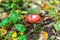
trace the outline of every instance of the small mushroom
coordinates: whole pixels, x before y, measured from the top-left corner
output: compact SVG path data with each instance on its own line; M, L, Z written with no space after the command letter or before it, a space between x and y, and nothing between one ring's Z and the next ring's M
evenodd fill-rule
M41 17L39 15L35 14L30 14L26 16L26 18L27 22L31 23L35 23L40 21L41 19Z
M30 14L26 16L26 18L27 22L31 23L35 23L33 25L35 29L36 27L36 23L40 21L41 19L41 17L37 14Z

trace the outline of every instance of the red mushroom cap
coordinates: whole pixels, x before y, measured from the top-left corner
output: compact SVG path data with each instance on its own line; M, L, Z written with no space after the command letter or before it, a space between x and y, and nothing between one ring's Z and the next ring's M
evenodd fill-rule
M35 23L40 21L41 19L41 17L39 15L35 14L30 14L26 16L26 18L27 22L31 23Z

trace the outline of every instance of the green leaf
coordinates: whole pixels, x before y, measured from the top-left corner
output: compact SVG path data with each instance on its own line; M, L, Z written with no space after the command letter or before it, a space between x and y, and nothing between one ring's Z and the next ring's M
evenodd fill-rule
M51 0L48 2L51 4L53 4L53 1Z
M18 2L22 0L14 0L14 2ZM13 0L9 0L12 2L13 2Z
M33 9L35 8L30 8L28 11L28 13L37 13L37 10Z
M0 13L5 11L4 10L4 9L0 7Z
M52 7L50 10L49 8L49 14L53 14L54 11Z
M26 29L24 25L20 24L15 24L15 27L17 31L24 32Z
M18 36L18 40L27 40L26 35L21 35L23 36Z
M13 32L11 31L9 31L6 36L8 38L10 38L11 37Z
M58 10L59 14L60 12L60 7Z
M0 26L5 26L11 21L7 18L5 18L5 20L4 18L0 24Z
M60 21L58 21L57 20L55 29L58 31L60 30Z
M11 4L9 3L5 3L1 4L4 8L7 12L11 7Z
M10 12L12 13L9 15L10 20L14 23L16 23L18 21L19 17L18 13L14 10Z
M52 16L53 17L53 16L57 16L56 13L54 12L54 9L52 8L49 9L48 11L49 11L49 14L47 14L47 16ZM54 15L52 16L52 15Z

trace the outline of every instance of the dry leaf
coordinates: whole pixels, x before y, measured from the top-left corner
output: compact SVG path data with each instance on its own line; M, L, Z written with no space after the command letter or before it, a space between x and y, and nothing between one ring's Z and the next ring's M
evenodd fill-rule
M5 18L7 15L7 13L5 11L3 14L2 12L2 16L1 19Z

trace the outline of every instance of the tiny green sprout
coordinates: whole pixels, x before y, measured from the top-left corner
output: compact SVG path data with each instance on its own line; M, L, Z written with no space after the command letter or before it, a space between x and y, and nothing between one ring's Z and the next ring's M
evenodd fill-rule
M58 31L60 30L60 21L58 21L57 20L55 29Z
M15 24L15 27L17 31L24 32L26 29L24 25L20 24Z
M27 40L26 35L21 35L23 36L18 36L18 40Z
M0 26L5 26L11 21L7 18L5 18L5 20L4 18L0 24Z
M18 13L14 10L10 12L12 13L9 15L10 20L14 23L16 23L17 22L19 18Z

